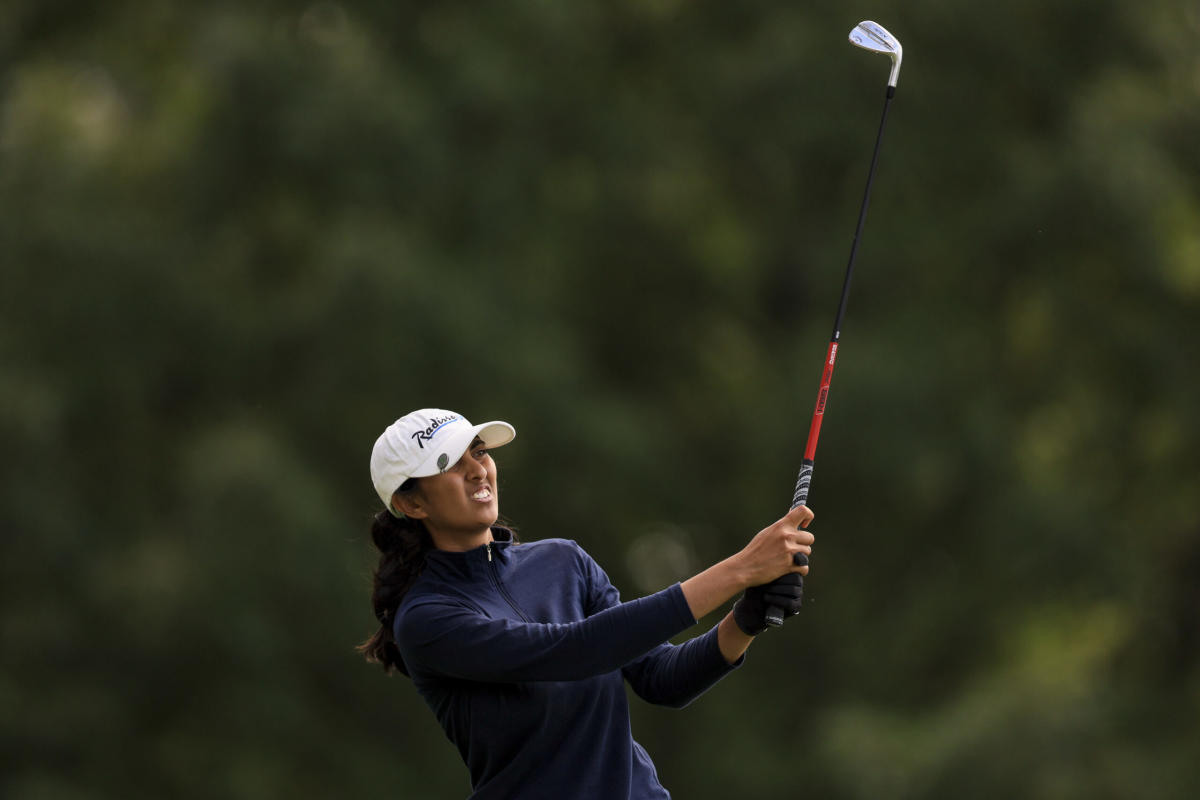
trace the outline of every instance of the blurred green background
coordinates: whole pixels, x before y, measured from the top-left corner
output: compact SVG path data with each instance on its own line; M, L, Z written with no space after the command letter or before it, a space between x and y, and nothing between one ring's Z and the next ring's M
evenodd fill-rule
M386 678L352 650L372 630L369 449L383 427L412 408L435 405L514 423L520 437L498 454L504 512L529 540L562 535L582 542L628 598L655 590L727 555L787 510L884 96L888 60L853 49L845 36L859 19L878 19L902 40L907 54L883 149L810 499L819 541L804 614L757 641L744 668L682 713L634 703L634 729L677 798L1192 798L1200 785L1200 87L1200 9L1192 0L807 3L660 0L340 3L4 0L0 7L0 636L0 796L11 798L465 797L467 770L405 678Z

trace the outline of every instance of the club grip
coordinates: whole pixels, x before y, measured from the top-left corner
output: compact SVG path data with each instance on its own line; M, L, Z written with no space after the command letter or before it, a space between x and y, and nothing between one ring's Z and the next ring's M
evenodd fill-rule
M791 506L793 508L806 503L810 487L813 469L813 462L809 459L804 459L798 475ZM776 606L769 606L766 612L765 621L769 627L781 627L784 621L784 610ZM794 557L794 562L798 567L807 562L807 558L797 552Z
M798 476L790 508L793 509L801 505L805 504L809 493L813 469L813 462L808 459L804 459L800 470Z

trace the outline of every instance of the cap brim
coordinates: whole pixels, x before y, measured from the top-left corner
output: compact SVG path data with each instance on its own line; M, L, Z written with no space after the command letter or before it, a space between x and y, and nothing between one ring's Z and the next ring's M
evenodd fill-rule
M411 476L415 478L432 476L444 472L455 465L477 437L489 448L501 447L515 439L515 429L508 423L501 421L492 421L453 432L438 445Z

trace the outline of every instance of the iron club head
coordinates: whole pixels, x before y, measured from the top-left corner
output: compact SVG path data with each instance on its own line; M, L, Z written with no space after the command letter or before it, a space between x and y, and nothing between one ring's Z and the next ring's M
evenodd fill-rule
M849 41L856 46L874 52L887 54L892 61L892 68L888 84L892 89L896 87L902 59L903 49L899 41L882 26L872 21L862 21L849 34Z

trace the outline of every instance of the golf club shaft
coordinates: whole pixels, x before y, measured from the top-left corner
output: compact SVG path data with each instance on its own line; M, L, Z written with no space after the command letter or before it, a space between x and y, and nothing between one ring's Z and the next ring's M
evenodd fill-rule
M819 435L835 365L839 344L842 323L847 304L859 242L863 230L882 139L891 102L895 94L895 87L889 84L872 157L865 189L843 284L841 296L826 356L816 403L809 430L804 456L795 487L791 508L806 503L809 492ZM766 621L769 626L777 627L783 624L784 616L782 609L772 606L767 609Z

